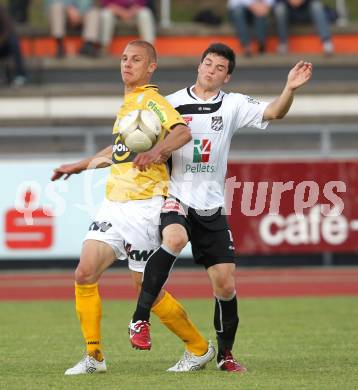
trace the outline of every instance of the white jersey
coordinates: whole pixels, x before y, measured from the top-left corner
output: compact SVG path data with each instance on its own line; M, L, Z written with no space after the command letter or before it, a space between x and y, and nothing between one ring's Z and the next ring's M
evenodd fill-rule
M267 128L268 122L263 120L263 115L268 103L259 101L247 96L237 93L226 93L221 91L211 99L204 101L195 95L191 87L167 96L167 99L186 121L191 130L192 140L172 154L172 169L169 190L170 195L177 198L186 205L199 210L212 209L224 205L224 189L226 172L231 139L236 130L243 127L255 127L263 129Z

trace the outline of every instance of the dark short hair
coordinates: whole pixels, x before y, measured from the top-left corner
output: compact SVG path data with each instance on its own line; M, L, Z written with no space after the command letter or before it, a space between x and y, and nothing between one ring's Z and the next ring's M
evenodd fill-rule
M139 46L145 49L151 62L153 62L157 63L157 55L156 50L152 44L146 41L142 40L132 40L134 41L130 41L127 45L128 46L130 45Z
M228 46L224 44L220 43L212 43L203 53L201 59L201 63L202 63L206 56L211 53L218 55L223 57L229 61L228 72L228 74L232 74L233 71L235 67L235 54L233 50Z

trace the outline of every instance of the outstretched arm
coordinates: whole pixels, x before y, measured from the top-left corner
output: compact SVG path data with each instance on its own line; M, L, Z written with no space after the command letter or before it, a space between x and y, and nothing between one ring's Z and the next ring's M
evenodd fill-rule
M266 120L278 119L282 119L286 115L290 108L292 104L295 90L299 88L309 81L312 75L312 64L308 62L300 61L291 69L288 75L286 84L280 96L268 105L264 113L263 119Z
M112 145L110 145L93 156L90 157L71 164L64 164L54 170L53 176L51 178L52 182L60 179L63 175L65 180L69 178L72 174L76 174L80 173L85 170L102 168L110 166L112 163L111 157L112 155Z
M178 149L187 143L192 139L190 130L187 126L182 124L177 124L174 128L166 137L165 139L157 143L152 149L148 151L143 153L139 153L134 160L133 163L135 167L142 171L146 170L147 166L153 163L162 163L167 161L170 156L172 152Z

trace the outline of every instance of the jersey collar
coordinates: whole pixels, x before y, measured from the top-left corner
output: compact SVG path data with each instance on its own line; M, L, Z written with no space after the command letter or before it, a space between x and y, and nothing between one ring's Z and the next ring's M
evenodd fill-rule
M139 86L135 88L132 92L136 93L137 92L142 92L148 90L152 90L159 91L159 90L158 86L151 84L146 84L148 85Z
M193 90L195 86L196 85L192 85L192 86L187 88L187 92L190 97L202 103L211 103L216 101L223 93L224 92L220 90L218 93L218 94L207 100L204 100L199 97L195 94Z

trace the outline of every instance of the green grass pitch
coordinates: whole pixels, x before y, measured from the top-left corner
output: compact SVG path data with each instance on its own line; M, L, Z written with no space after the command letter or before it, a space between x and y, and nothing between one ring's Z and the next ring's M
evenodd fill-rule
M63 376L64 370L78 361L83 353L83 344L75 314L73 302L56 301L38 302L0 302L1 319L0 346L0 389L67 389L182 389L271 389L358 389L358 300L354 297L336 297L338 298L243 299L239 302L241 322L234 350L235 354L248 368L248 373L244 375L228 374L217 370L212 361L203 372L169 374L165 370L176 362L183 352L183 345L163 327L153 315L152 324L153 347L151 352L133 350L128 344L127 325L135 302L121 301L105 301L103 305L103 336L108 370L107 374L70 377ZM184 303L193 320L207 337L216 340L212 325L213 303L209 300L185 300Z

